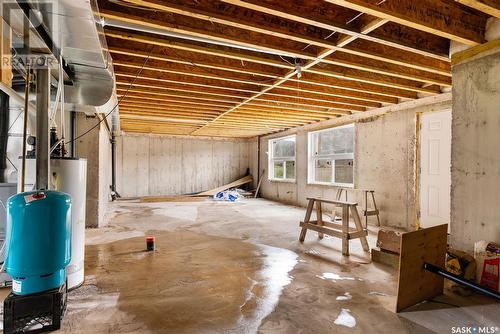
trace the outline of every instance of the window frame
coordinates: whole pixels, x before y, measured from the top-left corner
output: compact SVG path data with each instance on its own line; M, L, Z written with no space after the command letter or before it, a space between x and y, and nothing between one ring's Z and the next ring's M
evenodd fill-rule
M323 185L350 188L355 188L355 175L354 171L356 162L355 163L356 141L356 132L355 123L350 123L345 125L314 131L308 133L308 168L307 183L313 185ZM351 153L330 154L320 155L314 155L317 135L323 132L333 131L343 128L353 128L354 133L353 140L353 152ZM335 160L353 159L353 183L348 183L336 182L335 177ZM331 182L316 181L315 168L317 160L330 160L332 169Z
M289 136L274 138L268 140L268 180L271 181L283 182L287 182L296 183L296 173L297 169L296 160L296 152L297 148L296 135L289 135ZM274 157L274 144L282 140L291 139L289 138L293 138L295 143L294 148L294 153L293 157L289 157L277 158ZM286 163L293 160L294 164L294 179L286 178L287 173L286 172ZM276 178L274 174L274 167L276 161L282 163L283 169L283 178Z

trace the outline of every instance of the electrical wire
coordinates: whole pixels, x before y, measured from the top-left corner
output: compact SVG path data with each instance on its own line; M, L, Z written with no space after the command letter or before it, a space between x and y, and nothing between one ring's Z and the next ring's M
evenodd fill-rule
M14 168L16 171L17 173L18 169L13 163L10 159L10 157L9 159L7 155L6 158L9 162Z
M81 138L89 133L96 128L105 120L106 120L109 115L111 115L120 104L123 99L127 96L130 90L141 73L149 60L152 53L155 48L155 45L153 45L147 57L140 68L127 89L123 95L120 98L113 108L101 119L93 126L80 135L74 138L67 142L65 142L65 146Z
M9 127L7 131L8 132L9 132L19 118L22 113L25 111L23 110L21 110L14 120L12 124Z

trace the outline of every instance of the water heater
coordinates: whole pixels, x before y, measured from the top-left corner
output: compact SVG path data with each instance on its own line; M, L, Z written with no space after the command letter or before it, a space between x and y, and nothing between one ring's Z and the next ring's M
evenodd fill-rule
M72 199L72 258L71 262L67 268L68 285L68 289L72 289L81 285L84 281L84 262L85 240L86 199L87 167L87 160L78 158L63 158L51 157L50 168L51 172L50 189L60 191L69 194ZM27 190L33 189L35 178L35 159L26 159L26 171L25 186ZM22 184L19 177L18 185Z

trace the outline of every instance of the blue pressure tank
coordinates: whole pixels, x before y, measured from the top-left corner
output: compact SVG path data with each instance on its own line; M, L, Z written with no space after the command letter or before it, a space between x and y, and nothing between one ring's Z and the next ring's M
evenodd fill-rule
M7 208L6 245L6 271L12 278L12 292L18 295L28 295L60 287L66 280L66 267L71 261L71 197L65 193L47 190L20 193L9 198Z

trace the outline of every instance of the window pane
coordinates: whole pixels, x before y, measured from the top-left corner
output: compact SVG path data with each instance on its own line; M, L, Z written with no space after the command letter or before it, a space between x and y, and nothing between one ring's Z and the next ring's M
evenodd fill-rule
M291 138L288 138L280 140L277 141L273 143L273 157L275 158L294 157L295 155L295 137Z
M320 182L332 182L332 167L331 160L322 159L318 159L315 163L315 181Z
M295 161L286 161L286 179L295 179Z
M349 127L333 129L329 131L321 132L317 134L318 142L318 154L322 155L335 154L349 153L353 153L354 145L354 126Z
M283 162L274 162L274 178L281 179L284 177Z
M353 160L351 159L338 159L340 160L335 160L335 182L337 183L341 183L352 184L353 182Z

